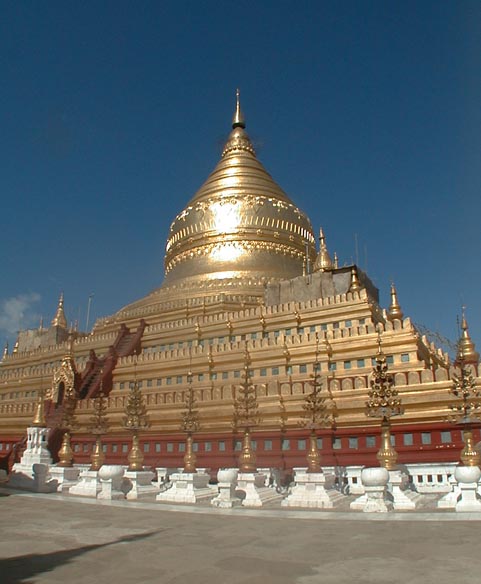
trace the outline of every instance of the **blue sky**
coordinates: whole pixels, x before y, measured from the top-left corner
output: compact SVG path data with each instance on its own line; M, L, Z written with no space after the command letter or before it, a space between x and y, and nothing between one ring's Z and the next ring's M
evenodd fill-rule
M471 332L481 349L480 265L481 121L481 4L476 1L425 1L268 2L3 2L0 17L0 69L1 73L0 154L1 229L0 338L14 340L16 330L52 318L60 291L64 291L68 319L85 323L88 296L94 292L91 319L110 314L162 284L165 241L170 223L218 162L223 141L230 129L236 87L240 87L247 128L262 162L280 185L310 217L316 230L323 225L331 252L336 250L342 263L356 258L355 241L357 237L359 262L381 290L381 305L387 306L390 280L396 283L403 310L417 322L453 340L457 335L456 317L465 303Z

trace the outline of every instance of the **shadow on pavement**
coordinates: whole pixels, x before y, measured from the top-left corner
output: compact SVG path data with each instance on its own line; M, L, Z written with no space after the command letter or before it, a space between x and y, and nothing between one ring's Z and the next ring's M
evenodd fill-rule
M161 529L145 533L128 535L107 543L89 545L69 550L65 550L44 554L31 554L8 559L4 559L0 560L0 580L2 584L28 584L31 578L38 574L51 571L58 566L65 564L77 557L90 551L113 545L141 540L156 534L165 531Z

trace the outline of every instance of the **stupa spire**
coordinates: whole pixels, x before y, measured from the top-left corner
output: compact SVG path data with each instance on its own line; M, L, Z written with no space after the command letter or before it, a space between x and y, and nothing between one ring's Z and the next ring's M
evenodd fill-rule
M456 361L463 361L466 363L479 363L479 353L476 351L475 344L470 337L469 330L465 314L465 306L462 310L461 331L461 336L458 343L458 349L456 359Z
M361 289L361 285L359 280L358 277L357 270L356 266L353 266L351 270L351 282L349 290L351 292L357 291Z
M321 226L319 236L320 250L314 264L314 271L325 271L333 269L333 264L327 248L325 237L322 227Z
M397 319L401 320L403 317L403 312L399 303L397 295L397 291L394 283L391 283L391 303L388 310L387 315L388 320L392 321Z
M7 340L4 347L2 359L4 359L8 356L9 346L8 342Z
M244 129L246 126L244 116L241 110L240 103L240 91L237 87L236 94L236 109L233 117L232 124L233 129L240 127Z
M52 326L57 326L66 329L68 325L67 322L64 311L64 297L63 292L60 295L56 313L51 323Z

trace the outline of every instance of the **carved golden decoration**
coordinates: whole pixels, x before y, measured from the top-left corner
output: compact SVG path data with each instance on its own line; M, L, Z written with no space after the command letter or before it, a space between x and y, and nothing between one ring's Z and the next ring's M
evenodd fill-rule
M62 328L67 329L68 326L64 311L64 297L63 292L60 295L56 313L51 323L52 326L57 326Z
M103 384L101 383L100 391L93 402L94 409L94 413L90 420L90 432L96 436L96 440L93 452L91 456L91 465L90 470L99 470L104 462L105 458L103 451L101 438L108 430L107 406L106 404L107 400L103 391Z
M388 371L387 361L381 347L382 342L380 331L378 337L378 351L376 357L376 364L373 370L373 376L370 382L370 389L368 392L368 399L366 403L366 415L370 417L376 417L381 418L381 447L377 454L379 464L389 470L393 470L396 466L397 454L391 444L390 429L391 425L390 418L404 413L397 390L394 386L393 376Z
M62 444L58 454L59 454L59 461L56 466L63 467L73 467L73 452L71 446L71 436L68 430L63 434Z
M39 396L36 404L35 413L32 423L32 427L40 427L45 428L47 424L45 419L44 400L44 391L41 389L39 392Z
M468 427L463 430L463 439L465 445L461 452L460 458L464 466L479 466L481 461L481 454L476 448L471 428Z
M402 320L404 315L398 300L397 293L394 283L391 283L391 303L387 312L387 316L388 320L392 321L396 319Z
M351 282L349 291L351 292L358 291L361 289L361 285L359 281L357 271L357 269L354 265L351 270Z
M147 429L150 425L149 419L147 413L145 403L136 378L130 390L125 409L125 415L122 423L125 428L132 432L132 447L128 456L129 466L129 470L134 471L142 470L142 465L144 457L139 447L139 439L138 434L140 430Z
M476 350L475 345L470 336L467 322L465 314L465 308L464 306L462 312L461 331L461 337L458 342L458 348L456 360L457 362L472 363L479 363L479 354Z
M238 463L240 472L245 473L251 473L256 472L257 468L256 463L256 456L252 448L249 428L245 428L244 431L242 449L241 453L238 459Z
M195 407L196 403L192 384L193 376L190 369L187 376L189 387L185 402L185 408L182 413L181 428L186 434L186 453L184 457L184 472L192 473L196 473L196 456L193 450L193 434L199 430L200 426L198 411Z
M320 250L314 263L314 271L327 271L333 269L333 264L326 245L324 232L321 226L320 231L319 239L320 245Z

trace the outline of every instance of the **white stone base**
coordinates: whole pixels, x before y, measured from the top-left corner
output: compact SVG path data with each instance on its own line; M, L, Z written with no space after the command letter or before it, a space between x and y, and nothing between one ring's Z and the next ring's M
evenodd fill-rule
M159 488L151 482L154 477L154 473L150 471L127 471L124 475L124 479L128 479L131 487L127 492L126 497L129 500L155 500L156 495L159 494Z
M281 500L284 496L278 493L277 493L275 489L266 487L264 486L266 478L264 474L258 473L238 473L238 480L237 489L245 492L246 496L242 501L242 506L249 507L262 507L265 503Z
M57 480L52 480L49 473L49 468L48 464L36 463L31 467L26 469L27 473L17 469L9 475L9 479L7 484L9 487L23 489L35 492L44 493L51 493L57 491L58 484ZM14 465L18 468L24 468L20 465Z
M241 504L241 500L235 496L236 484L234 483L218 483L218 495L211 500L211 505L221 508L231 508Z
M165 491L160 493L156 497L157 501L165 502L186 503L195 503L201 500L211 499L215 494L214 490L208 486L210 475L201 471L196 473L175 473L170 476L172 486Z
M65 494L69 493L70 489L78 483L79 476L80 470L75 467L62 467L54 466L50 468L50 474L53 479L57 480L58 484L57 491Z
M305 469L296 469L294 480L296 485L291 489L291 493L282 501L281 505L287 507L322 508L333 508L335 504L344 498L342 494L334 490L327 491L325 487L326 479L324 473L310 473Z
M441 509L455 509L457 502L461 495L461 490L459 486L453 485L453 490L442 497L437 503L437 507Z
M389 471L389 477L388 490L389 494L392 499L393 508L396 510L414 510L416 507L416 501L420 495L416 496L413 492L414 497L409 496L409 492L402 489L407 483L400 470Z
M96 498L101 489L100 480L98 476L98 471L84 470L80 472L80 478L79 482L75 485L70 487L69 491L68 491L70 495L73 495Z
M479 500L477 492L478 485L477 481L472 483L459 483L460 491L460 496L455 506L456 512L481 512L481 501Z

